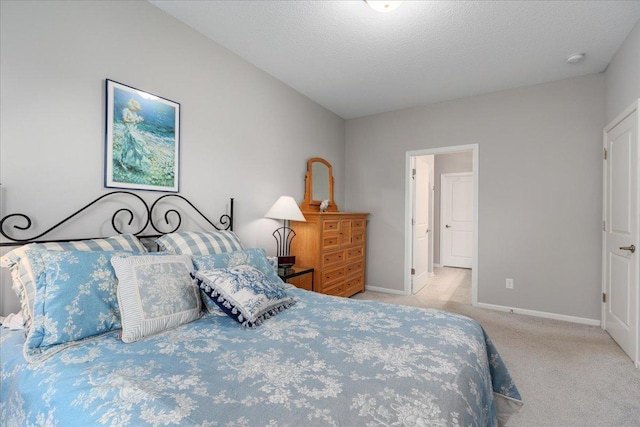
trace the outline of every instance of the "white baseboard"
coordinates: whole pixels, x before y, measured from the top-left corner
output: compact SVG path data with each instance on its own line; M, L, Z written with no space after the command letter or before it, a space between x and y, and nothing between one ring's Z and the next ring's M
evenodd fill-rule
M540 311L518 308L504 306L484 303L477 303L476 307L488 309L497 311L508 312L527 315L537 317L557 320L593 326L601 326L601 321L598 319L591 319L559 314ZM370 291L398 295L406 295L403 290L398 290L372 286L365 286L365 291Z
M515 308L498 305L482 303L478 303L477 307L500 311L509 312L539 317L576 323L594 326L600 326L602 322L598 319L591 319L578 317L559 314L525 309Z
M391 289L372 286L365 285L365 291L370 291L384 293L399 295L406 295L404 291L405 290L397 290Z
M434 263L434 267L442 267L442 264L436 263Z

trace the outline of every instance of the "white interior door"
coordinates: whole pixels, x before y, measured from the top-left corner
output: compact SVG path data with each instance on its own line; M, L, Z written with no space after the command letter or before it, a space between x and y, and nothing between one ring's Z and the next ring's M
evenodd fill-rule
M613 338L634 362L638 363L638 310L639 286L638 267L639 247L638 176L638 112L636 108L620 120L615 121L605 129L604 140L606 155L604 170L605 185L604 210L604 293L604 327Z
M473 246L473 173L467 173L441 174L441 215L440 219L441 259L441 264L445 266L472 268Z
M430 168L428 156L419 156L415 158L413 181L413 204L414 208L413 217L413 270L412 293L416 293L425 286L428 278L429 252L429 204L430 184L429 180L430 172Z

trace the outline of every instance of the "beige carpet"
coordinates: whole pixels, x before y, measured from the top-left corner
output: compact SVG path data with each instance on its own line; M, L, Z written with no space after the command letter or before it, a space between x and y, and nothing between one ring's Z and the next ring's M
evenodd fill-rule
M508 425L512 427L631 426L640 426L640 372L606 332L597 327L471 307L470 285L471 281L470 270L445 268L437 268L427 286L416 295L402 296L366 291L353 297L358 299L375 300L388 303L440 309L465 315L479 321L497 346L525 402L523 408L512 417Z

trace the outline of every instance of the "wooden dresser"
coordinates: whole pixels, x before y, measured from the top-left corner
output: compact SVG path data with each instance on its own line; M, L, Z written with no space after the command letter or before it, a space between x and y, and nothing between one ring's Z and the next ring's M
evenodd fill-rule
M348 297L364 290L365 280L365 250L367 213L331 212L304 212L306 222L291 222L291 228L297 233L291 244L291 253L296 256L296 263L314 268L314 290L321 293Z

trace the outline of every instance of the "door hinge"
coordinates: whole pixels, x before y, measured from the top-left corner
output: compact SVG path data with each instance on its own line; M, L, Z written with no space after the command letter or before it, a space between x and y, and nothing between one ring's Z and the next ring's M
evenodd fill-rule
M415 275L415 268L411 268L411 275Z
M603 221L602 224L602 230L605 231L606 231L606 221Z
M606 303L606 293L603 292L602 295L602 302L605 303Z
M606 148L604 148L603 156L604 160L607 160L608 156L608 152Z
M412 218L411 221L411 225L414 226L415 224L415 219Z
M411 173L413 178L414 177L416 176L416 170L417 169L413 168Z

